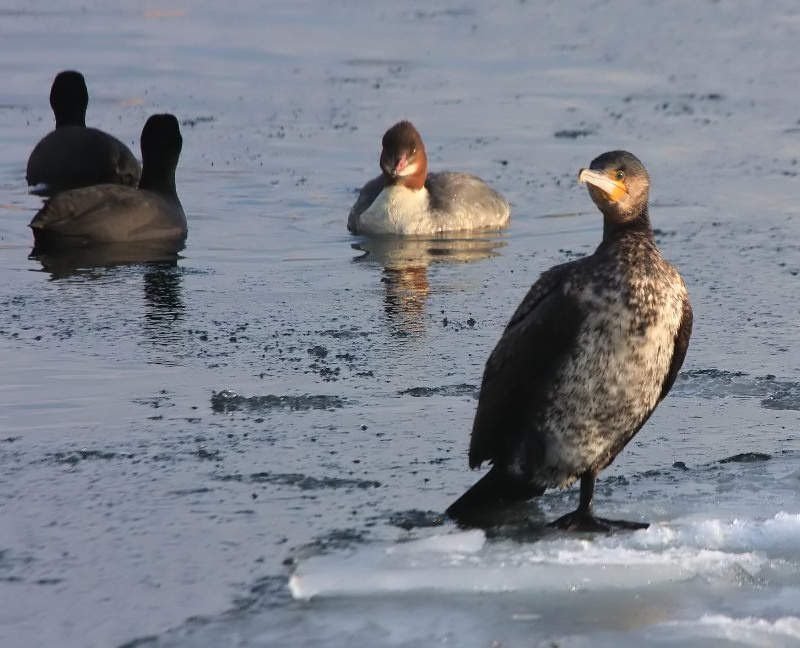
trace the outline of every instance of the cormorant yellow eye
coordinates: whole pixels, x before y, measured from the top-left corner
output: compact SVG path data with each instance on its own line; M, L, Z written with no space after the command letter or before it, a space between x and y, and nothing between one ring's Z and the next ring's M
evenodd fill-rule
M621 170L617 170L615 176L618 181L622 180L625 176L625 172Z

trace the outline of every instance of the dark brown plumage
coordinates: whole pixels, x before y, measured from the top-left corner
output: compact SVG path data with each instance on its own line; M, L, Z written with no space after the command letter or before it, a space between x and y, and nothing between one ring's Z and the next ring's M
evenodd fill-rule
M176 191L175 172L182 146L182 139L177 119L171 114L151 115L142 130L141 145L144 164L139 188L135 188L112 184L103 184L61 192L47 201L30 223L34 235L35 247L34 253L45 252L71 247L82 247L99 244L153 241L182 241L187 235L187 224L184 212Z
M64 190L104 183L113 183L136 187L141 171L140 165L128 147L109 134L97 129L86 127L85 118L89 98L84 76L79 72L70 70L59 73L53 82L50 95L50 103L55 116L56 128L43 138L34 148L27 163L26 176L29 185L47 185L40 193L51 195Z
M476 468L486 461L493 465L489 472L447 510L452 518L464 521L480 510L542 494L547 487L563 488L581 479L580 508L552 523L564 529L599 530L617 526L639 528L648 525L605 520L593 516L594 480L635 435L669 391L685 358L692 326L692 312L684 282L676 269L662 257L656 245L648 214L649 177L642 163L629 152L613 151L599 156L579 176L604 216L603 240L593 255L549 269L534 284L514 314L486 364L469 450L469 467Z

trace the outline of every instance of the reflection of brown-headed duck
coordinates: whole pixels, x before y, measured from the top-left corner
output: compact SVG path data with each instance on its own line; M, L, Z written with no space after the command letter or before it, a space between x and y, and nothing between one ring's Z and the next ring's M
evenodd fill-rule
M486 461L493 463L490 471L447 510L456 520L467 520L481 510L490 510L503 503L539 496L548 488L563 488L581 479L579 507L552 524L562 529L607 530L615 527L640 528L648 525L594 518L593 501L596 477L637 433L672 386L686 354L692 327L692 311L684 283L678 271L659 254L648 215L649 176L641 162L629 152L613 151L599 156L579 176L604 217L603 239L593 255L550 268L537 280L516 310L486 364L469 450L469 465L474 468Z
M171 114L152 115L144 126L141 137L143 169L138 189L114 184L104 184L61 192L47 201L30 223L34 235L35 247L40 250L108 243L127 243L149 241L183 240L188 232L184 211L176 192L175 173L182 145L182 139L177 119Z
M83 75L76 71L62 71L56 77L51 88L50 101L56 120L56 128L42 139L34 148L28 160L26 176L29 185L46 185L46 193L51 194L67 189L106 183L136 186L141 172L140 165L130 150L121 141L98 129L85 127L85 118L88 102L88 91Z
M510 217L509 203L481 179L469 174L452 172L428 173L426 152L420 134L409 121L401 121L389 129L383 137L380 164L382 174L365 185L349 214L348 229L353 233L372 235L388 234L403 235L433 235L451 232L498 230L507 227Z

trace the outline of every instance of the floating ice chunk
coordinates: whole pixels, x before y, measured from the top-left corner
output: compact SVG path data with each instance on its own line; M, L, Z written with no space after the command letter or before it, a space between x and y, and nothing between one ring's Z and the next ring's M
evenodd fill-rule
M424 553L438 554L442 553L473 554L479 551L485 545L485 534L478 530L457 533L441 534L408 542L402 542L387 548L387 552L396 555L426 554Z
M737 645L769 646L773 648L795 646L800 642L800 618L793 616L782 617L772 620L753 617L736 618L718 614L708 614L695 621L676 621L663 624L658 628L674 639L707 638L735 641Z
M299 564L289 583L292 594L296 599L309 599L316 596L360 596L379 593L400 593L412 591L469 592L533 591L537 592L642 588L660 583L684 581L698 577L708 580L728 580L759 571L767 560L760 553L747 550L748 540L761 540L755 543L760 549L773 546L763 538L762 527L773 528L778 536L800 530L800 517L777 517L774 521L741 523L703 521L676 528L654 526L645 532L586 538L558 534L531 544L521 544L509 541L487 542L480 531L440 533L423 539L388 545L360 547L345 555L337 554L315 556Z
M742 519L725 520L715 519L691 520L679 520L669 525L652 525L648 530L630 536L633 546L654 548L659 547L676 547L681 546L714 549L728 552L759 551L770 557L800 558L800 543L796 542L800 534L800 514L779 512L773 518L764 520Z

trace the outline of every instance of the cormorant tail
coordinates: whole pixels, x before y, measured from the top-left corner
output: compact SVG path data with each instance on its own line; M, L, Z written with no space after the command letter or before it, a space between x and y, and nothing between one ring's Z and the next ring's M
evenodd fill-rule
M446 510L446 514L452 519L458 522L468 520L474 517L476 513L483 512L492 507L497 507L516 502L525 501L544 493L545 488L538 486L509 473L507 469L503 467L493 466L488 473L477 482L459 498Z

